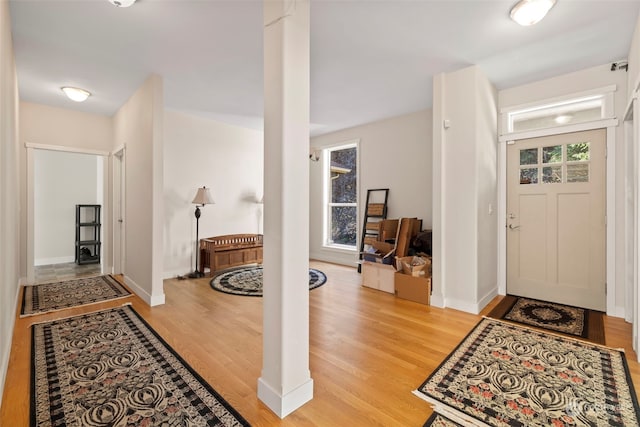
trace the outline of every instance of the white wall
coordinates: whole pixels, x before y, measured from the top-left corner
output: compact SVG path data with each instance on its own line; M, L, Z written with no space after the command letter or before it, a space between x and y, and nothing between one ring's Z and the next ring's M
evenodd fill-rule
M499 92L499 107L502 108L539 101L612 85L616 85L617 89L614 95L614 115L620 121L615 133L615 158L616 166L614 171L615 189L615 244L614 253L616 290L615 301L615 307L607 307L608 315L624 316L626 288L624 284L626 271L625 260L625 233L630 232L625 229L625 161L626 157L625 150L623 123L627 100L627 74L623 71L610 71L610 63L584 70L504 90Z
M318 149L337 145L357 139L360 141L359 150L359 194L358 235L360 235L367 189L382 188L389 188L388 218L415 217L423 219L423 229L430 229L432 224L431 203L432 180L431 171L432 111L428 109L371 123L312 138L311 146ZM324 248L322 235L323 225L322 197L323 193L323 160L310 163L310 258L353 266L358 258L357 253Z
M18 91L12 40L9 7L7 1L0 1L0 8L0 400L1 402L9 359L19 287L20 272L19 259L20 250L19 229L21 213L20 206L17 202L19 195L18 131Z
M20 163L26 166L27 161L25 143L61 147L65 149L83 151L88 150L93 151L110 152L113 146L113 118L103 115L95 114L25 102L20 102ZM20 234L21 274L25 278L27 267L26 255L27 235L27 215L21 217ZM28 212L27 199L27 184L28 180L26 167L20 170L20 198L22 212ZM108 209L103 209L103 249L111 246L111 215ZM111 264L111 251L103 251L103 263L108 268ZM105 206L109 202L105 199Z
M164 278L173 277L191 272L195 268L196 226L194 214L195 206L191 203L199 186L210 187L215 204L202 207L198 230L200 238L227 234L262 233L262 206L257 203L263 195L263 132L238 127L211 120L195 117L172 111L165 111L164 128L164 204L165 208L164 231Z
M477 93L476 102L476 153L477 177L476 181L477 201L477 246L478 270L478 289L477 299L479 307L484 307L497 293L497 219L497 143L498 139L497 124L497 107L498 97L497 90L482 72L476 72L476 89Z
M628 58L627 83L627 98L631 98L633 92L637 89L636 85L640 80L640 15L639 15L631 42Z
M102 169L98 170L97 161L102 156L47 150L35 150L34 155L34 255L35 265L44 265L71 262L75 261L75 204L103 204L102 198L98 198L97 189L103 185Z
M124 274L126 283L144 300L151 305L164 304L162 276L163 246L163 120L164 116L163 97L163 82L161 77L152 74L117 112L114 116L114 146L125 145L126 166L125 223L126 221L125 244L126 261Z
M489 205L495 206L497 190L496 173L497 151L497 98L495 89L476 65L454 72L434 77L434 121L433 138L434 174L434 197L433 304L478 313L497 292L497 239L496 216L489 213Z
M637 277L637 271L634 267L637 263L638 244L637 239L637 219L638 194L637 187L638 179L637 175L638 165L637 153L639 144L638 138L640 126L636 107L632 123L627 123L625 129L630 133L626 136L628 143L626 152L629 156L626 163L627 167L628 187L628 201L629 205L628 216L626 223L629 228L626 232L628 240L627 245L626 282L628 286L625 319L633 322L632 335L634 349L638 355L640 361L640 336L638 332L640 325L640 291ZM627 100L629 104L633 101L634 95L640 81L640 15L633 35L628 58Z

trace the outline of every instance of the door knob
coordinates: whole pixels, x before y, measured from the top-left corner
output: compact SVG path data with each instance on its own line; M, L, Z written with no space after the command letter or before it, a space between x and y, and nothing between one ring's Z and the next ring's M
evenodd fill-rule
M509 229L514 230L520 228L519 224L518 226L516 226L512 225L514 224L509 224Z

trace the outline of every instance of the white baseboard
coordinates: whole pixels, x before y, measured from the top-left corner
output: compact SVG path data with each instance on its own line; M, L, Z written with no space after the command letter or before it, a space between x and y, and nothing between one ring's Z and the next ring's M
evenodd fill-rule
M466 300L459 299L455 298L444 298L444 307L452 308L455 309L473 314L479 314L484 307L490 302L492 301L494 297L498 295L498 288L494 287L477 302Z
M35 266L49 265L66 263L70 263L75 261L75 257L73 256L65 256L63 257L41 258L35 260L34 263Z
M193 271L185 271L185 269L173 269L175 270L171 270L165 271L163 273L163 280L168 279L176 278L178 276L185 276L191 273Z
M352 267L357 267L357 260L356 256L352 253L344 253L324 251L318 251L309 253L309 258L314 260L332 263L345 266Z
M430 305L435 307L444 308L445 308L444 302L444 298L440 295L431 295L430 300Z
M473 314L478 314L479 312L478 308L478 304L474 303L475 302L460 299L452 298L445 298L445 308L451 308Z
M498 294L498 290L497 286L496 286L488 292L485 296L481 298L477 304L478 309L478 313L492 301Z
M282 419L309 401L313 399L313 379L310 378L305 382L293 390L283 395L279 393L261 378L258 378L258 398L263 402L278 416Z
M625 319L626 312L625 308L620 306L616 306L611 309L607 309L607 313L605 313L609 316L621 318Z
M13 300L13 310L8 311L11 313L10 319L9 332L5 338L1 348L3 349L2 354L0 354L0 402L2 401L7 372L9 363L13 337L15 326L15 320L19 305L20 288L22 281L20 278L16 287L16 294Z
M146 290L139 285L131 278L125 275L124 278L125 284L138 296L150 306L161 305L165 303L165 294L163 293L159 295L153 295L149 294Z

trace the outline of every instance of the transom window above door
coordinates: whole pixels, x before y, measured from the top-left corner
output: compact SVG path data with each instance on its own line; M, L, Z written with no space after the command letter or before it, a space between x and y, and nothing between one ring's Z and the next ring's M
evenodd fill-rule
M618 88L614 85L598 88L577 93L567 94L556 98L524 104L510 106L501 108L500 132L502 136L519 134L523 137L514 139L524 139L538 136L535 132L544 130L559 129L561 134L563 129L571 132L581 130L581 126L615 118L614 107L614 93Z
M590 152L590 142L582 142L523 149L519 150L520 185L589 182Z

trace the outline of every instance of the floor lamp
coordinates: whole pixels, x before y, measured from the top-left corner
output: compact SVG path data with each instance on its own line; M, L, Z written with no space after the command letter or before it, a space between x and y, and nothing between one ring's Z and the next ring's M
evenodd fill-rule
M189 275L189 278L198 278L204 276L204 272L199 271L198 268L199 242L199 219L201 215L200 207L203 207L208 204L215 204L210 194L210 190L204 186L202 188L198 188L196 195L193 200L192 203L196 205L195 213L196 223L196 248L195 267L194 272Z

